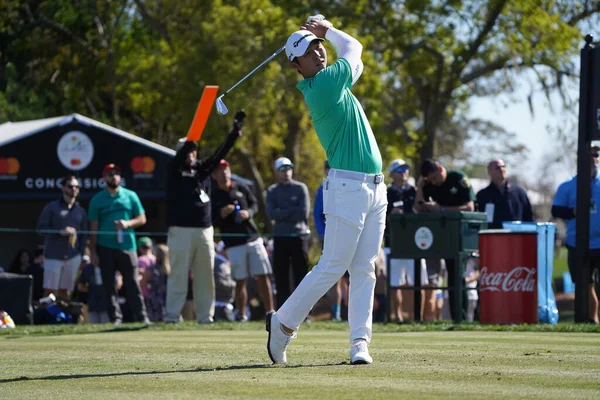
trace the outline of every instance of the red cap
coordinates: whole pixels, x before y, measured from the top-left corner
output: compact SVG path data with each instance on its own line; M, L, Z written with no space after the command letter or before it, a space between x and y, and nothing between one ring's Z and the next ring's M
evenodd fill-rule
M229 162L223 159L221 159L218 165L220 167L228 167L230 166Z
M120 167L112 163L108 164L103 168L103 175L107 174L109 171L114 170L120 173L121 171Z

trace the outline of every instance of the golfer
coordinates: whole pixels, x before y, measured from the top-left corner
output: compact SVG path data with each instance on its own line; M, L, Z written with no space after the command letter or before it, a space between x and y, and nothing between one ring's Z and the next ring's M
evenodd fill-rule
M362 46L356 39L332 27L331 22L321 19L305 23L301 29L290 36L285 47L287 57L291 64L304 78L297 86L304 96L318 137L325 150L331 168L323 184L323 204L327 222L325 230L323 253L318 263L279 309L267 316L266 328L269 334L267 347L270 358L275 363L286 363L286 348L313 306L340 278L348 269L350 276L349 317L351 349L350 356L351 364L371 364L372 359L368 351L372 333L372 315L375 281L374 263L381 245L385 224L387 199L380 152L369 123L360 104L350 90L362 73L363 65L361 60ZM339 55L339 60L327 67L327 55L322 43L324 37L330 41Z

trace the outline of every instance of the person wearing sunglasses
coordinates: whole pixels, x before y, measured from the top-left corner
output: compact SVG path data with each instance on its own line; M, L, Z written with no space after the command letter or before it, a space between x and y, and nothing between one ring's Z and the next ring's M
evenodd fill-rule
M594 286L600 281L600 214L597 209L600 202L600 178L598 174L600 163L599 153L600 147L592 145L591 152L591 182L589 222L589 258L590 262L589 301L588 313L590 323L599 325L599 300ZM576 240L576 222L577 186L577 175L559 185L554 198L551 210L552 217L565 220L567 230L565 243L568 253L568 267L574 283L580 282L582 266L576 264L575 252Z
M535 219L530 201L524 188L507 180L507 167L505 162L501 159L493 159L488 164L487 171L490 178L490 184L485 188L479 191L476 196L477 211L488 213L488 227L491 229L501 229L504 221L518 221L531 222Z
M45 237L44 252L44 276L43 280L44 296L54 295L67 300L69 292L73 291L77 274L86 245L87 240L88 220L86 211L78 204L77 199L80 189L78 179L70 174L59 181L62 188L62 194L60 198L46 205L39 217L37 228L38 232Z

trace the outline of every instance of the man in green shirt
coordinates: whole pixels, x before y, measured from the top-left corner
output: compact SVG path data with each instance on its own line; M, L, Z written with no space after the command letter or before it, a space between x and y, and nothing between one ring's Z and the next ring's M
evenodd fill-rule
M279 310L267 316L268 352L273 363L286 363L286 348L312 307L338 280L348 270L350 277L349 315L351 350L350 355L351 364L371 364L372 359L368 351L368 344L371 340L374 291L376 280L374 262L380 249L384 230L387 203L386 188L381 170L382 162L380 153L369 123L361 106L350 90L362 73L363 65L361 60L362 46L356 39L336 29L321 16L314 16L290 37L286 44L286 54L291 64L304 78L297 86L304 96L318 137L325 150L331 168L323 184L323 205L326 222L323 253L318 263L306 276ZM338 60L327 67L327 54L322 42L325 38L331 42L339 56Z
M117 324L121 323L123 316L116 298L115 277L116 270L120 271L123 278L127 301L134 321L149 323L138 280L138 269L137 246L135 239L134 229L146 223L145 211L136 193L121 186L121 169L114 164L109 164L103 168L103 178L106 183L106 188L97 194L91 199L88 212L90 235L91 261L93 265L100 266L103 286L108 300L108 313L111 321Z

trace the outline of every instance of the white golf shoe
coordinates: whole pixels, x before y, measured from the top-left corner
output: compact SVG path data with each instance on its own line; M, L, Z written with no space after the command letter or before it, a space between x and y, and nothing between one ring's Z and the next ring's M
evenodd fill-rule
M266 317L266 329L268 333L268 337L267 348L269 356L273 363L278 364L287 363L286 350L291 340L297 337L295 332L289 335L283 332L282 326L275 312L269 312Z
M373 360L371 356L369 355L367 342L364 340L360 340L353 344L350 351L350 357L352 365L363 364L372 364Z

